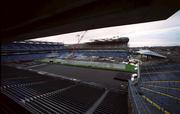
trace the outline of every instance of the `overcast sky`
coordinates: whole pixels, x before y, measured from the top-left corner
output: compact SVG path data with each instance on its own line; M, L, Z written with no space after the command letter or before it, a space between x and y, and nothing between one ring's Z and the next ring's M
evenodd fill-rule
M104 28L89 30L86 33L84 37L80 42L81 43L88 42L94 39L100 39L109 38L113 38L113 36L125 37L129 37L130 41L129 40L129 45L130 47L149 46L172 46L176 45L180 46L180 10L166 20L157 21L145 23L141 23L128 25L119 26ZM83 31L79 31L81 32L77 32L66 34L64 34L46 37L34 39L32 40L41 41L60 42L62 42L66 44L73 44L78 42L77 37L78 34L82 34Z

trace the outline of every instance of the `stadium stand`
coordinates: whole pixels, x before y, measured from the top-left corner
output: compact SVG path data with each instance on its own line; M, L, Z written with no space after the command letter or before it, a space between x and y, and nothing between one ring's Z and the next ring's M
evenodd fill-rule
M128 105L126 99L127 101L127 93L126 93L122 91L112 91L110 92L109 92L103 101L97 108L94 113L95 114L108 114L106 113L111 114L124 114L128 112L128 110L126 106Z
M10 55L2 56L1 59L2 62L14 62L25 61L29 61L33 60L38 59L46 58L48 54L46 53L44 54L25 54L21 55L23 54L14 55Z
M92 56L107 57L120 57L125 58L130 54L126 51L116 50L84 50L86 51L82 50L78 50L77 49L76 54L82 54L88 56Z
M180 111L179 109L180 105L180 77L179 79L180 71L180 64L176 63L166 62L157 62L159 63L148 64L144 64L140 66L140 78L136 84L132 83L129 79L128 90L128 96L127 95L127 91L107 90L107 88L97 86L97 85L88 84L81 81L79 82L66 79L49 76L48 75L38 74L34 72L1 65L1 74L2 78L1 83L1 92L12 99L27 110L32 113L60 113L87 114L91 113L98 114L104 114L108 113L117 114L127 114L129 110L128 109L128 99L129 97L129 103L132 107L132 112L136 114L178 114ZM63 44L52 43L42 42L15 42L10 44L2 45L2 49L1 62L8 63L7 65L16 67L29 69L34 66L42 65L42 62L31 61L46 58L65 58L72 54L72 52L65 48ZM108 57L127 59L130 54L128 51L120 50L82 50L78 49L80 50L75 50L74 55L75 58L86 57L91 57L95 56L99 58L110 58ZM18 64L19 61L22 64Z
M11 98L19 104L25 108L32 113L64 113L83 114L87 112L105 92L106 90L105 88L86 83L80 82L76 82L71 80L63 79L59 77L54 77L46 75L38 74L35 72L25 70L21 69L17 69L13 67L5 66L1 66L2 72L1 71L2 77L2 79L1 92ZM106 111L112 114L115 109L117 113L123 113L121 114L127 113L127 92L114 90L110 90L102 101L94 110L92 113L98 114L101 113L106 113ZM113 105L109 105L110 102ZM11 70L11 72L7 71Z
M35 60L44 58L56 56L57 55L53 55L53 52L56 51L62 50L64 48L64 44L60 43L48 42L40 42L26 41L22 41L20 42L14 42L6 44L1 45L1 62L5 63L7 62L11 62L28 61Z
M29 61L46 58L57 57L61 58L65 58L69 57L72 53L70 50L63 45L65 44L53 42L45 42L27 41L22 41L20 42L14 42L7 44L5 44L1 45L1 62L5 63L10 62L16 62ZM129 56L129 52L128 51L120 50L75 50L74 53L74 57L79 58L81 57L79 56L93 57L91 56L102 57L111 57L125 59Z
M129 83L128 96L125 90L121 91L109 90L107 91L104 87L100 87L96 85L93 85L81 82L76 82L71 80L44 75L29 71L6 66L1 66L2 72L1 88L1 92L11 98L23 107L27 109L30 113L57 113L90 114L88 113L101 114L111 113L114 114L123 114L128 112L128 102L127 100L129 96L129 102L132 107L132 112L136 114L159 114L163 113L170 114L178 114L180 111L179 109L180 105L180 80L179 76L180 64L167 62L158 62L160 63L144 64L140 66L140 78L137 84L133 84L130 80ZM65 58L71 55L73 53L65 48L63 44L59 43L38 42L28 41L23 42L15 42L1 46L2 49L1 62L6 63L11 66L25 68L31 68L31 66L35 66L42 65L42 62L31 61L45 58ZM120 50L82 50L78 49L74 51L74 57L77 58L83 57L114 58L122 58L123 60L127 59L130 54L128 51ZM15 64L14 62L21 62L21 64ZM101 99L102 95L105 97ZM99 104L95 104L98 102L99 100ZM10 65L9 62L12 62Z
M128 37L123 37L116 36L112 37L103 39L96 40L98 39L95 40L92 40L88 42L80 44L74 44L69 46L69 48L83 49L90 50L96 50L96 49L100 50L104 49L102 50L117 50L128 49L128 45L129 39Z
M30 41L21 41L19 42L14 42L7 44L5 44L1 45L1 49L4 50L8 51L12 51L16 50L16 51L31 50L33 51L38 50L56 50L63 49L64 45L63 43L50 42L46 42Z
M123 0L75 0L62 1L58 0L49 1L49 0L14 1L6 1L2 3L3 12L1 16L2 21L1 26L2 26L1 35L2 43L5 43L13 41L18 41L27 39L45 37L54 35L93 29L116 26L148 22L162 20L164 20L174 13L179 10L179 1L152 0L144 1L130 0L126 2ZM127 114L126 100L123 100L128 96L124 93L120 92L108 91L98 87L70 80L66 80L23 70L3 66L2 73L1 71L2 81L1 90L2 94L1 98L6 98L7 96L16 101L20 105L32 113L60 113L65 114L69 113L72 114L87 113L93 107L98 110L91 110L91 113L123 113ZM129 82L129 91L135 110L135 114L159 114L163 113L168 114L172 113L174 114L178 114L179 110L177 108L179 104L178 99L178 95L170 94L171 92L164 89L175 90L179 91L179 78L175 76L171 79L167 79L173 75L180 75L177 73L178 68L167 67L166 69L172 73L160 73L164 68L158 67L156 68L160 70L157 73L154 69L144 68L148 72L141 75L150 74L147 76L142 76L139 83L134 85ZM27 41L24 42L16 42L9 44L2 45L1 49L1 62L9 64L9 65L25 61L28 61L40 59L48 57L56 57L51 55L56 50L60 55L63 55L64 51L58 52L58 51L65 48L60 44L52 44ZM2 102L1 100L0 107L0 113L28 113L17 107L17 104ZM94 53L86 56L92 56L94 55L106 57L118 57L127 58L126 54L104 52L98 54ZM105 96L98 108L93 104L97 99L102 98L103 94ZM102 40L96 40L96 43L102 42ZM100 50L103 50L104 46L100 46ZM112 43L112 38L107 42ZM92 48L93 43L88 46ZM91 102L91 95L94 96ZM119 47L118 43L115 47L115 48ZM176 106L172 103L176 101ZM154 75L158 74L157 79ZM173 69L173 72L172 72L168 69ZM171 102L169 106L167 101ZM153 69L153 73L149 73ZM124 102L125 106L121 106ZM119 30L119 33L124 36ZM50 84L53 88L49 87ZM105 110L108 112L103 112Z
M174 64L160 63L162 64L150 65L145 65L141 66L141 77L139 81L136 85L132 84L130 80L129 82L130 96L135 97L137 97L136 93L137 94L139 94L139 99L143 99L145 100L144 102L151 104L154 108L149 109L150 105L147 110L151 111L149 112L151 113L156 110L158 110L166 114L178 114L180 111L179 109L180 105L180 76L179 78L180 73L179 71L180 69L179 64ZM139 110L138 108L141 108L140 103L137 102L137 98L133 98L136 102L132 103L135 104L136 104L137 108L134 109L135 111ZM140 114L142 113L143 114L143 112L140 112Z

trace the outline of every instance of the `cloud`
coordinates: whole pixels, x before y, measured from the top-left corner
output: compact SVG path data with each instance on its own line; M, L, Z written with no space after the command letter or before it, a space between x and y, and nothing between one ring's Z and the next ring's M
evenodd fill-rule
M148 46L167 46L180 45L180 39L179 41L180 31L180 27L172 27L174 28L169 28L157 30L145 32L143 33L139 33L131 34L129 35L130 39L130 42L129 43L131 47Z
M145 23L141 23L128 25L119 26L90 30L86 33L84 37L81 41L80 43L88 42L92 40L93 39L111 38L114 36L128 36L130 39L130 46L134 46L139 45L143 46L150 45L154 46L155 45L172 45L170 44L180 45L180 42L177 41L180 35L180 10L166 20L157 21ZM77 43L78 41L77 35L80 34L81 34L82 31L78 32L72 33L47 37L35 39L32 40L39 41L43 41L58 42L62 42L66 44L70 44ZM147 42L148 40L149 44Z

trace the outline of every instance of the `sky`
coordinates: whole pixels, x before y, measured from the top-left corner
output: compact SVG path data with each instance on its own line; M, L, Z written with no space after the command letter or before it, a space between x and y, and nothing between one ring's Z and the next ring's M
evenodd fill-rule
M116 38L116 36L123 37L129 37L130 41L129 42L129 46L132 47L154 46L180 46L180 10L178 11L167 19L165 20L151 22L134 24L129 25L117 26L104 28L89 30L86 32L83 38L80 42L81 43L89 42L96 39L101 39ZM71 33L58 35L46 37L39 38L35 39L31 39L31 40L38 41L60 42L62 42L65 44L77 44L78 40L78 37L76 37L84 32L85 31L79 31L81 32L77 32Z

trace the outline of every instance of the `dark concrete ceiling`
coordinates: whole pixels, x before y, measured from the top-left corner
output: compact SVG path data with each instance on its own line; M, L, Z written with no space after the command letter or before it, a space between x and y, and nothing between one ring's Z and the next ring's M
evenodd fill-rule
M6 0L1 3L2 7L1 19L0 23L1 27L1 42L8 42L18 40L22 40L35 38L54 35L73 32L79 31L99 28L112 26L116 26L130 24L166 19L174 13L180 9L180 0L169 0L171 1L163 0L142 0L144 1L138 0Z

